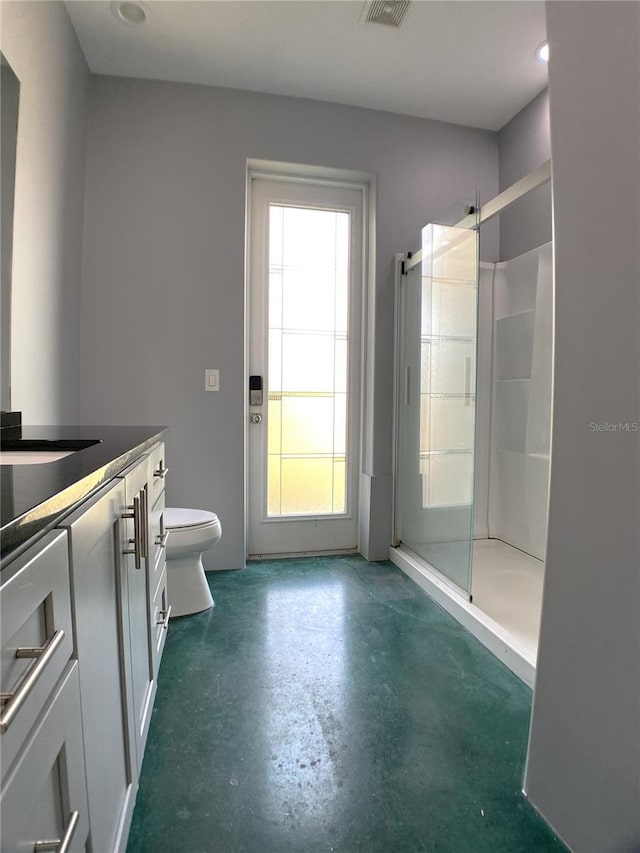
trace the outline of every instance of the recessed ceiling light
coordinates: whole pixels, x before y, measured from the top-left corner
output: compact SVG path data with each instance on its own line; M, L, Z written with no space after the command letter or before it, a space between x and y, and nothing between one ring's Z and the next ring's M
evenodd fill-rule
M546 40L537 47L535 51L535 55L539 62L544 63L549 63L549 46Z
M147 8L145 4L141 2L132 2L132 0L115 0L111 5L111 10L115 17L122 23L130 25L141 25L146 21L147 15Z

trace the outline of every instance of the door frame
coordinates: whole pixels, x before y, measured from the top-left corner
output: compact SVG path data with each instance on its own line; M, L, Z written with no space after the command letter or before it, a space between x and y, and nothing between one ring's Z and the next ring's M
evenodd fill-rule
M373 336L368 332L373 325L375 274L375 175L363 172L249 158L246 164L244 321L244 370L245 390L243 394L244 442L244 551L246 560L249 555L249 413L250 326L251 250L251 218L252 182L257 179L341 187L360 190L362 194L362 288L360 314L360 391L358 440L359 444L355 478L361 481L367 455L372 451L366 443L367 439L366 419L371 417L373 393ZM359 505L353 508L358 520L356 527L356 551L363 551L361 539L363 533L360 483L354 483Z

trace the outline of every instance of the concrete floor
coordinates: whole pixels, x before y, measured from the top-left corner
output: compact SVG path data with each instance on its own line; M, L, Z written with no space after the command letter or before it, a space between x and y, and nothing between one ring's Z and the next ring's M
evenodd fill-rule
M213 610L172 621L159 678L159 686L128 847L129 853L288 853L343 852L516 853L566 850L521 795L532 692L395 566L350 556L256 562L241 572L219 572L208 575L216 604Z

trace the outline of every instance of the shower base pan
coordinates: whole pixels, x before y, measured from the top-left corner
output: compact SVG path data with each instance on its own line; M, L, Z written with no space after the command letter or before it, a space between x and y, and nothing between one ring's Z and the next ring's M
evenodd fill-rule
M536 667L536 650L515 636L468 599L463 593L446 582L438 571L409 550L400 547L390 549L390 560L414 581L436 602L459 622L526 684L533 689Z

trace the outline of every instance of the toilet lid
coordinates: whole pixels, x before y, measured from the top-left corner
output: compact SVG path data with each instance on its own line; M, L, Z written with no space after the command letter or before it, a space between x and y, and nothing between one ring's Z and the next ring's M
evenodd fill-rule
M213 513L201 510L186 508L165 507L163 516L165 529L192 527L209 525L218 521L217 516Z

